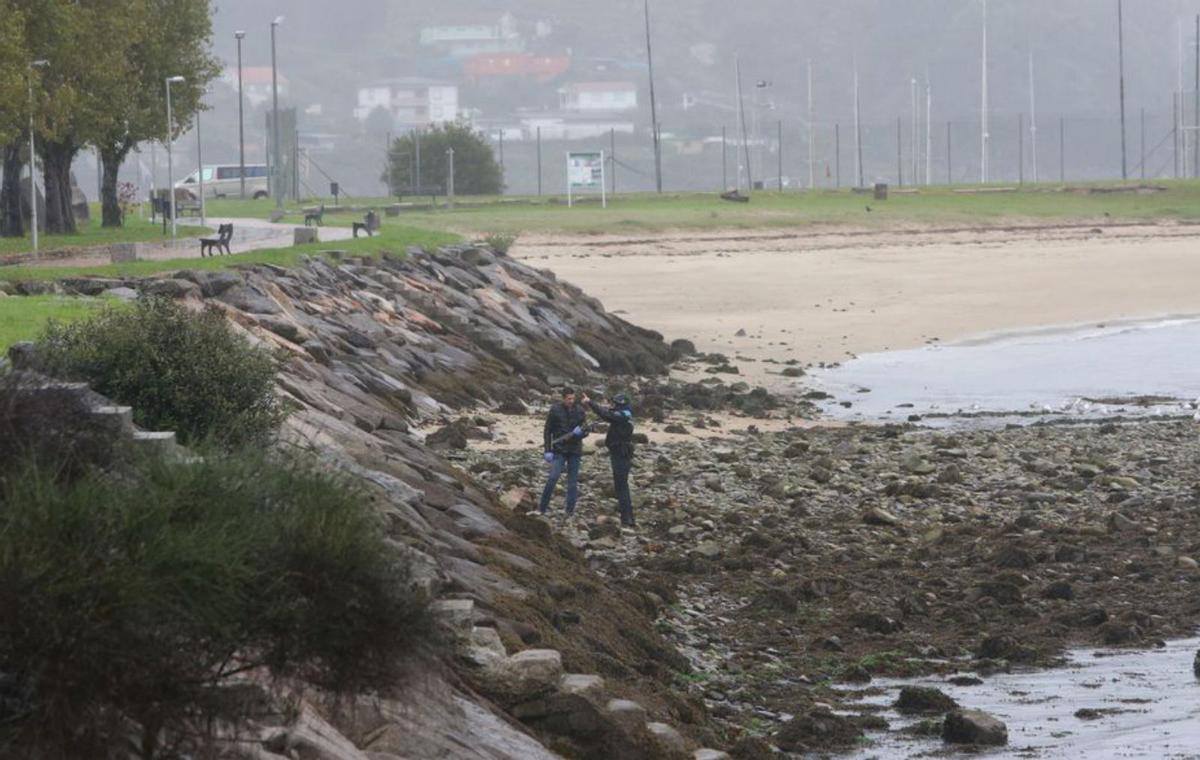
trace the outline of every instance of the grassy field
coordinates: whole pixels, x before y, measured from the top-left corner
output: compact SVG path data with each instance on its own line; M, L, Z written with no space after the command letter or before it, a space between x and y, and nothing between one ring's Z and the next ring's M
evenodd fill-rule
M93 211L90 223L79 225L79 231L73 235L49 235L43 234L39 236L39 250L44 252L128 242L140 242L163 240L161 223L152 223L147 219L140 219L135 215L129 215L123 228L102 228L98 208ZM27 231L25 238L0 238L0 256L32 252L32 240ZM178 227L178 236L183 237L195 237L208 232L206 228L188 225Z
M1007 192L969 193L941 187L910 194L893 193L888 201L876 202L869 196L848 191L801 193L756 192L748 205L722 201L714 194L624 195L611 200L607 210L594 203L568 208L561 199L513 199L476 205L461 204L454 210L414 210L403 213L404 220L416 226L452 230L466 235L488 232L594 234L652 232L673 229L745 229L830 224L881 227L914 224L964 225L991 225L1029 221L1200 219L1200 183L1172 183L1163 191L1143 194L1070 191L1049 188Z
M0 356L15 342L36 338L50 319L65 322L72 322L88 316L110 301L96 298L53 296L6 297L0 296Z
M222 269L240 265L257 264L292 265L302 256L315 254L335 248L356 255L377 255L384 252L402 253L408 245L432 247L457 242L459 237L451 233L414 228L406 225L386 224L375 237L329 243L321 243L249 252L230 256L194 257L164 260L152 260L84 267L0 267L0 280L16 281L47 280L78 276L123 277L142 276L182 269Z
M402 211L401 219L412 226L473 236L488 232L589 234L653 232L674 229L740 229L793 227L811 224L837 224L878 227L912 224L963 225L999 225L1019 222L1178 220L1200 220L1200 182L1163 181L1153 184L1162 191L1132 192L1132 183L1125 192L1100 192L1120 185L1079 184L1066 189L1056 185L1026 185L1016 192L977 192L978 186L905 189L882 203L848 190L804 192L757 191L748 205L722 201L714 193L626 194L613 197L605 210L595 198L569 209L564 197L544 196L459 197L456 209L430 208L424 198ZM270 199L255 201L213 201L208 208L213 215L267 217L275 205ZM336 214L328 201L325 225L348 226L362 214ZM319 199L288 205L286 223L303 223L301 208L318 205ZM343 205L382 207L392 201L382 198L343 199Z

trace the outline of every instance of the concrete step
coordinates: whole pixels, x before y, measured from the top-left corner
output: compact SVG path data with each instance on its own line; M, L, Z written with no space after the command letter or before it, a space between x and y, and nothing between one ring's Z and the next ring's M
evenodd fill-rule
M133 432L132 408L127 406L97 406L91 408L90 413L97 421L102 421L108 428L116 433Z
M148 449L156 449L164 453L177 453L178 446L175 432L134 431L131 438L135 445Z

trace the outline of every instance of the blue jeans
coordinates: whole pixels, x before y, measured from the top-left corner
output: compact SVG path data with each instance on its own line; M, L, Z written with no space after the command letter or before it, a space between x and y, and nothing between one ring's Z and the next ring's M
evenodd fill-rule
M575 510L578 494L578 476L582 457L578 454L565 455L556 453L552 462L549 476L540 500L539 511L543 513L548 512L551 498L558 481L562 474L565 466L567 472L566 514L571 516Z
M610 458L614 482L615 495L618 502L620 516L623 524L630 524L634 523L633 508L629 483L629 478L632 467L632 457L622 455L610 452Z

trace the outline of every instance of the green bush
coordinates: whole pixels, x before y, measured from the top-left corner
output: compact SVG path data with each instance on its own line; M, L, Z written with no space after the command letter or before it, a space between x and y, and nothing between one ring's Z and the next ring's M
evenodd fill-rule
M280 677L301 677L339 692L392 684L404 655L428 640L429 616L425 595L413 586L408 566L387 543L367 498L351 484L302 459L242 453L236 457L207 451L201 460L188 463L155 460L138 463L118 477L93 474L66 484L35 464L0 486L0 757L78 758L108 756L111 749L135 736L145 759L201 748L203 729L214 719L246 719L245 691L229 679L250 669Z
M213 438L229 446L256 443L272 435L286 415L273 391L277 362L268 351L254 346L233 332L221 311L211 308L195 314L175 302L157 297L139 300L132 308L106 308L93 317L69 325L51 323L37 343L47 370L61 377L85 381L96 391L134 409L135 421L145 428L176 431L185 443Z
M454 149L454 190L457 195L493 195L503 192L503 173L487 137L464 123L448 123L437 125L415 134L420 146L421 158L419 177L416 170L414 134L405 135L394 139L389 147L387 163L381 178L395 194L401 194L405 189L439 187L448 192L449 159L446 151Z

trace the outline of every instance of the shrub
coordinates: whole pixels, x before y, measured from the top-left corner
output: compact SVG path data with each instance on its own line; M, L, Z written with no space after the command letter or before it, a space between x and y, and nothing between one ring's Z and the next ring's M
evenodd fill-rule
M414 135L408 134L394 139L389 147L387 163L381 178L398 196L406 188L441 186L447 193L448 163L447 149L454 148L454 190L457 195L482 195L497 194L503 191L503 173L486 136L464 123L448 123L436 125L416 134L422 156L419 178L416 171Z
M140 755L146 759L195 747L212 719L244 720L246 705L230 676L250 669L281 676L300 676L336 690L355 690L392 683L402 657L427 637L429 616L425 596L412 586L408 567L386 542L368 501L357 488L301 459L207 452L200 461L185 463L155 460L138 463L118 478L90 474L66 484L35 464L0 485L0 682L0 757L106 757L113 746L140 734Z
M221 312L212 308L196 314L168 299L144 298L130 308L106 308L93 317L68 325L51 322L38 343L47 370L61 377L88 382L96 391L134 409L135 421L145 428L176 431L184 443L213 438L229 446L260 442L275 431L286 415L273 391L277 361L266 350L253 346L234 332Z
M507 255L510 249L519 237L514 233L491 233L483 236L483 242L500 255Z

